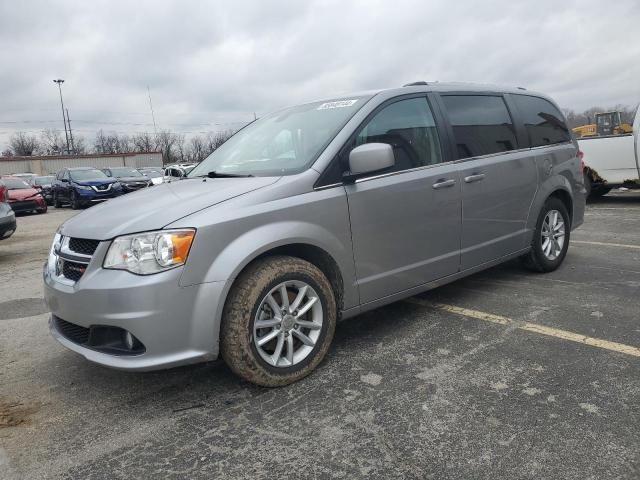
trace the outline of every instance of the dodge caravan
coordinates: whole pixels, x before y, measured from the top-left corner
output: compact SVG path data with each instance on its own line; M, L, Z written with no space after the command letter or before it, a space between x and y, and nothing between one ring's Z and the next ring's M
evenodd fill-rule
M51 311L50 332L60 343L94 362L125 370L149 370L214 359L220 354L235 373L261 386L281 386L302 378L318 366L329 349L338 320L402 299L520 256L525 266L537 272L551 272L564 261L572 230L583 222L585 199L581 160L562 114L551 98L519 88L418 82L401 88L342 96L286 108L260 118L239 131L183 178L111 200L66 221L56 233L44 271L45 297Z

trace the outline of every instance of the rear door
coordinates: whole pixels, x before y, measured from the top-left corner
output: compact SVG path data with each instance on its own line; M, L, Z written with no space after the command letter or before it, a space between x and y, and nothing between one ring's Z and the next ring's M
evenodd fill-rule
M535 157L519 137L514 121L503 96L499 94L441 94L441 99L449 121L458 161L458 170L461 181L462 203L461 269L466 270L525 248L526 238L526 226L529 210L537 189L537 173Z
M459 268L459 255L461 212L460 185L455 165L443 156L441 134L436 126L432 110L425 95L411 98L395 99L382 105L359 130L345 150L345 156L358 145L375 142L393 145L396 163L389 171L376 173L345 186L349 207L354 255L361 302L366 303L428 282L457 272Z

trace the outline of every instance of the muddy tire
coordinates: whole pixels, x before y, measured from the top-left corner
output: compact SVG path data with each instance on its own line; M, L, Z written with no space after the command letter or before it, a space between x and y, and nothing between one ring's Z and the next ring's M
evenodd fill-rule
M550 272L555 270L560 266L564 259L569 246L571 225L568 212L563 202L557 198L551 196L545 203L539 214L531 245L531 251L521 258L523 265L530 270L537 272ZM555 237L561 232L562 236ZM561 245L558 239L562 238Z
M287 385L303 378L313 371L324 358L331 344L335 331L337 312L335 297L331 285L323 273L311 263L298 258L286 256L271 256L256 261L245 269L238 277L227 299L223 312L220 337L221 356L234 373L252 383L267 387L275 387ZM269 336L273 339L261 345ZM306 329L301 325L308 325L314 328ZM280 295L283 290L287 295Z

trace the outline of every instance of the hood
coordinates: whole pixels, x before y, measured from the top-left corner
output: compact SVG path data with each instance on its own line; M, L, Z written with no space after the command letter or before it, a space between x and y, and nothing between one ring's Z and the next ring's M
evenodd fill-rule
M94 186L110 184L114 183L118 180L111 178L105 178L103 179L86 180L82 181L74 181L72 182L78 185L89 186Z
M33 199L28 197L33 197L40 192L33 188L27 188L23 189L16 189L8 191L9 195L9 201L20 201L28 199Z
M179 219L203 209L272 184L278 181L280 177L245 178L194 179L175 181L165 183L112 199L102 204L90 208L70 219L61 226L62 235L97 240L108 240L120 235L159 229Z

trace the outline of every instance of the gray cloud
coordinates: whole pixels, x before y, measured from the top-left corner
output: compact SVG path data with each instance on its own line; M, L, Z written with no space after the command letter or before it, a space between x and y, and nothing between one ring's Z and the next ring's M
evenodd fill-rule
M0 142L0 149L6 145L8 137L15 130L37 131L47 127L61 127L59 102L52 78L65 78L64 93L75 131L88 137L97 129L132 132L152 130L145 86L151 89L159 126L185 133L228 127L280 106L351 91L397 86L412 80L468 81L522 86L552 95L562 106L580 110L595 105L635 104L640 101L640 44L633 38L640 19L640 3L636 0L618 0L613 8L605 2L588 0L520 2L511 0L477 1L303 1L253 2L237 0L232 2L160 1L3 2L0 6Z

